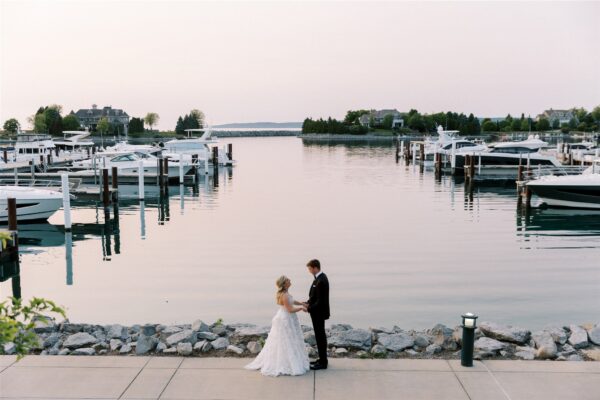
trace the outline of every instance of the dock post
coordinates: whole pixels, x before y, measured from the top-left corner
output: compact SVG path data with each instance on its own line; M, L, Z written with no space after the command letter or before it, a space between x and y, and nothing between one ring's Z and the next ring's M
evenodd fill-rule
M469 171L469 179L472 181L474 179L475 173L475 159L474 155L470 155L469 160L470 158Z
M140 201L144 201L144 164L143 160L139 160L138 173L138 198Z
M163 174L163 165L162 160L163 159L159 158L157 160L157 179L159 187L163 188L162 187L163 185L163 178L162 180Z
M401 141L398 139L400 143L400 155L403 156L404 156L405 149L405 145L404 141Z
M102 193L103 197L103 204L105 208L109 206L110 202L109 193L109 185L108 183L109 179L109 175L108 170L109 169L105 168L102 170L103 180L103 189Z
M397 164L399 162L400 154L400 144L398 139L396 139L395 148L395 158Z
M525 191L526 197L525 205L528 210L531 206L531 202L532 192L529 188L530 187L526 187Z
M62 191L63 197L64 221L65 232L71 232L71 221L70 198L70 193L69 182L67 173L62 173L61 176Z
M162 159L164 164L163 169L163 177L164 183L163 181L163 186L168 186L169 178L169 168L168 157L166 157Z
M18 236L17 219L17 215L16 198L7 198L8 220L8 230L12 233L14 240L13 244L10 251L11 259L18 259Z
M422 164L425 162L425 147L424 143L420 143L419 145L419 149L420 161Z
M117 202L118 200L118 168L114 166L113 165L112 170L112 198L113 202Z
M184 183L184 165L183 167L184 160L184 156L182 153L179 160L179 181L180 185L183 185Z
M18 168L14 168L14 177L15 185L18 186L19 182L18 172Z
M230 143L228 145L228 152L227 157L228 155L229 160L233 161L233 145L234 144Z
M34 180L35 180L35 167L33 159L30 162L31 179Z
M47 155L47 166L50 166L52 163L52 155L51 153Z
M192 169L193 167L194 174L197 174L199 170L198 154L193 154L191 157Z
M217 148L216 146L212 148L212 162L214 167L217 168L218 168L218 146Z
M456 143L454 139L452 139L451 154L451 165L452 175L455 175L456 163ZM464 169L464 164L463 167Z
M463 172L465 180L468 180L469 178L470 156L471 157L469 154L465 154L464 157L464 165Z
M208 177L209 171L209 160L208 158L204 160L204 169L205 175L207 175Z
M415 143L412 144L412 150L411 148L412 154L412 160L413 164L416 164L417 145L416 143Z
M3 157L4 163L8 163L8 158L7 149L5 149L7 148L3 149Z

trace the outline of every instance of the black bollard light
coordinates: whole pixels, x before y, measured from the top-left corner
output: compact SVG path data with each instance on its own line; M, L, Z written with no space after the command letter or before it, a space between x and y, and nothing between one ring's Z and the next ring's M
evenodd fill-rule
M474 339L475 335L476 323L477 316L471 313L467 313L462 316L462 325L463 331L462 338L461 361L461 365L467 367L472 367L473 365Z

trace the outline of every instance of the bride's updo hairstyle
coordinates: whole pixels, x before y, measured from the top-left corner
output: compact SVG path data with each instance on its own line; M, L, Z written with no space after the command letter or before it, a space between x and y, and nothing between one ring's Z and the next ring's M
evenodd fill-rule
M276 293L276 300L277 304L282 304L281 299L282 295L284 295L287 291L285 287L286 282L290 281L289 280L285 275L281 275L276 281L277 292Z

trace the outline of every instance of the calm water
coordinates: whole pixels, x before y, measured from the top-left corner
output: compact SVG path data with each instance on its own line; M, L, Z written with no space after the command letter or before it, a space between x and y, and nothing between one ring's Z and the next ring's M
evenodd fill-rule
M430 171L395 163L392 147L371 145L306 145L296 138L231 138L238 167L221 173L216 188L212 179L180 191L178 186L171 187L166 200L150 194L142 210L137 200L121 200L116 219L113 210L105 222L104 211L91 201L77 201L73 214L72 269L67 266L62 211L53 216L48 223L21 227L21 264L20 285L23 297L44 296L66 306L71 321L102 323L188 323L197 318L212 321L268 323L274 312L274 280L283 273L293 281L291 293L301 300L306 297L311 279L304 266L309 258L320 258L332 284L332 323L350 323L360 327L398 325L405 328L427 328L438 322L455 325L464 311L478 312L482 319L518 324L534 328L550 323L597 321L600 314L600 214L582 211L533 210L527 215L517 208L514 188L501 186L477 188L472 199L465 197L464 186L448 177L437 183ZM1 297L12 294L11 279L0 284ZM135 197L136 186L126 189Z

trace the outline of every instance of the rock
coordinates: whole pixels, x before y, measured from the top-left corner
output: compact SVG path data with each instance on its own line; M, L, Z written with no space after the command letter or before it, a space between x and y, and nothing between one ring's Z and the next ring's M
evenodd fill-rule
M372 341L370 332L362 329L341 329L337 330L333 330L329 339L329 344L330 346L369 350L371 347Z
M312 346L305 344L305 350L308 357L312 358L316 358L318 355L317 350L315 350Z
M553 326L549 326L542 329L545 331L549 332L555 342L556 343L562 345L566 343L568 338L567 334L563 328L561 327Z
M421 348L426 348L431 342L430 343L430 339L428 336L421 334L420 334L416 336L414 340L414 345Z
M85 348L79 348L74 350L69 354L74 355L89 355L87 356L95 355L96 353L96 351L92 348L87 347Z
M71 353L69 349L63 348L63 349L59 351L58 355L64 356L65 355L69 355Z
M440 345L444 349L451 350L455 350L458 348L458 344L453 340L453 330L442 324L436 324L432 329L428 331L433 338L433 343Z
M372 354L376 356L382 356L387 354L387 349L383 345L377 344L373 346L370 351L371 353Z
M56 345L60 340L61 335L57 332L54 332L49 335L43 342L43 347L46 348L52 347Z
M49 355L58 355L59 353L59 349L55 347L51 348L47 351L48 356Z
M180 343L184 342L186 343L195 344L197 340L195 332L190 329L188 331L187 329L180 332L170 335L166 340L167 345L173 347Z
M40 320L39 319L34 322L34 329L33 327L34 332L38 334L43 333L48 333L55 332L58 328L52 319L47 318L46 321Z
M210 326L200 320L197 320L192 323L191 329L196 332L210 332Z
M199 341L193 345L193 351L197 352L201 352L202 348L208 341L206 340L201 340L203 341Z
M540 332L535 332L532 336L534 342L537 349L536 354L536 359L554 359L557 355L557 347L553 337L549 332L545 331L538 331Z
M205 341L205 343L202 347L201 351L204 352L208 352L213 349L211 342L207 341Z
M6 342L3 347L5 356L6 355L12 355L16 353L16 346L14 342Z
M382 333L388 334L392 334L395 333L394 328L390 329L383 327L378 327L376 328L369 328L370 331L377 334Z
M123 342L119 339L111 339L109 343L109 346L111 351L115 351L119 349L123 344Z
M105 342L99 342L93 346L93 349L97 352L104 350L109 348L109 345Z
M351 325L347 324L333 324L330 329L333 331L346 331L351 330L353 329Z
M106 336L108 339L119 339L124 340L128 337L128 333L127 329L123 326L118 324L113 324L115 325L110 325L107 327L107 331Z
M211 341L216 340L219 336L216 334L212 332L208 331L203 331L205 332L201 332L197 333L197 338L200 340L207 340Z
M270 327L243 327L235 331L235 336L245 341L250 340L256 340L260 338L266 339L267 336L270 330Z
M341 347L336 349L335 352L336 355L342 356L348 353L348 350L344 348Z
M533 360L536 356L536 350L530 347L518 347L519 351L516 352L515 355L518 358L525 360Z
M140 335L136 343L136 355L142 355L154 350L158 344L159 340L155 337L151 336Z
M173 347L169 348L167 348L162 351L163 354L176 354L177 352L177 348Z
M88 347L98 342L98 339L88 333L84 332L78 332L67 337L62 346L71 349L77 348Z
M461 326L457 326L453 331L452 338L455 343L457 343L460 347L462 344L462 328ZM480 332L477 328L476 332Z
M262 350L262 346L259 342L253 341L252 341L248 343L248 350L249 350L251 354L258 354Z
M119 353L124 354L131 352L132 348L131 344L127 343L123 345L122 345L119 351Z
M416 351L412 349L408 349L403 352L411 356L417 356L419 353Z
M187 356L192 354L193 348L192 349L192 344L188 342L179 342L176 347L178 355Z
M233 345L228 345L226 349L227 352L232 352L236 354L241 355L244 351L243 349L237 346Z
M477 339L474 344L474 348L484 353L493 354L507 347L507 344L501 342L497 340L487 337L482 337Z
M356 356L359 358L366 358L368 357L368 353L362 350L360 350L356 352Z
M559 355L566 356L573 354L577 352L570 344L566 344L564 345L563 345Z
M227 329L222 325L216 325L210 328L211 332L216 334L220 336L225 336L227 333Z
M396 334L379 334L377 339L378 343L385 347L388 350L396 352L401 351L414 345L414 341L412 337L405 333L400 333Z
M316 338L314 332L315 331L304 332L304 342L312 346L316 346Z
M430 355L437 354L441 352L442 351L442 347L439 345L434 343L426 347L426 348L425 352Z
M184 330L180 327L178 326L168 326L161 330L160 333L161 338L164 340L170 336L176 333L182 332Z
M567 357L567 361L584 361L582 357L580 355L576 354L573 354Z
M588 358L594 361L600 361L600 349L596 348L592 349L588 349L582 350L583 355Z
M597 325L588 331L589 341L596 345L600 345L600 325Z
M74 324L66 322L61 325L60 329L62 332L69 333L75 333L82 332L84 328L84 324Z
M104 349L101 350L97 353L100 355L104 355L108 353L108 350Z
M579 349L584 348L589 346L587 331L581 327L576 325L570 325L569 327L571 331L568 341L568 343L572 345L575 349Z
M163 351L167 349L167 345L164 343L163 342L159 342L156 347L155 349L156 353L160 353L165 352Z
M96 337L100 342L103 342L107 340L106 334L105 334L103 330L96 330L92 332L92 336Z
M157 332L157 325L147 324L140 328L140 332L139 333L146 336L154 336Z
M530 331L521 328L508 325L502 325L489 322L482 322L479 326L479 328L486 337L508 342L520 344L525 344L529 340L531 333Z
M210 343L213 349L218 350L226 349L229 344L230 344L228 339L220 337L220 338L217 339L211 342Z

